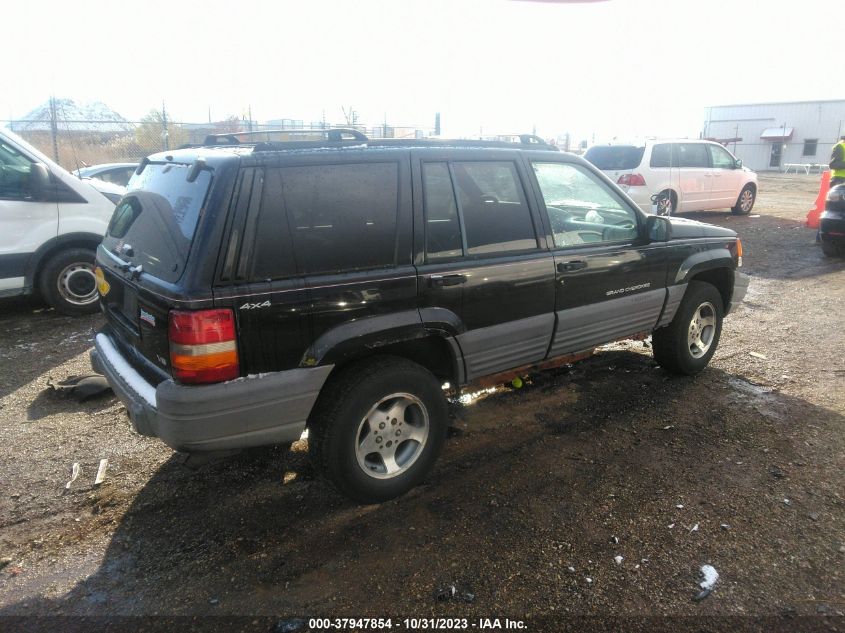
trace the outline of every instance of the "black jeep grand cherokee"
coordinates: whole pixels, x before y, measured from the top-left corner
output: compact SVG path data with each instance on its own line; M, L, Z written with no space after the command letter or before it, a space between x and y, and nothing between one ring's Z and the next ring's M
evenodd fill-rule
M488 383L568 361L612 340L652 333L655 359L669 371L692 374L705 368L718 345L723 315L744 296L748 278L738 272L742 246L733 231L692 221L647 216L600 172L580 158L533 143L368 140L357 132L331 130L323 140L252 144L239 137L210 138L205 146L154 155L140 165L96 255L101 303L108 325L97 336L92 365L108 378L139 433L158 437L178 451L206 451L293 442L308 428L312 459L344 493L363 502L381 501L400 495L422 480L442 448L448 422L444 383L455 389L483 379Z

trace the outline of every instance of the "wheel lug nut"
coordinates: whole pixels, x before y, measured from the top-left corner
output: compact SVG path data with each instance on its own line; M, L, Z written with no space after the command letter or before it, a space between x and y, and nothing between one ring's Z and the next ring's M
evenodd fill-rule
M376 437L376 441L377 443L381 443L383 440L383 438L381 437Z
M389 447L392 446L392 441L388 441L386 445Z
M381 429L384 429L386 425L384 424L386 423L382 422L379 424L379 428Z
M392 419L391 423L392 425L396 425L397 423L397 419L395 418L393 419Z
M400 436L401 435L401 431L397 430L395 433L396 436Z

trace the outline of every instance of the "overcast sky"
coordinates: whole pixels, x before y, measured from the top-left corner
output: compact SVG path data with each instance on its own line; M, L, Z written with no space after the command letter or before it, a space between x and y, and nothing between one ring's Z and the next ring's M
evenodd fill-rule
M733 103L843 98L842 81L834 78L838 29L826 26L845 15L833 1L739 0L611 0L579 4L501 0L215 1L57 1L4 3L0 118L21 116L53 95L84 101L100 100L128 119L136 120L165 101L173 118L188 121L215 119L244 114L251 104L253 119L291 118L318 121L324 109L329 122L343 121L341 106L353 106L367 124L406 124L433 125L434 113L440 110L446 135L532 131L548 136L566 132L603 139L644 135L699 135L706 105Z

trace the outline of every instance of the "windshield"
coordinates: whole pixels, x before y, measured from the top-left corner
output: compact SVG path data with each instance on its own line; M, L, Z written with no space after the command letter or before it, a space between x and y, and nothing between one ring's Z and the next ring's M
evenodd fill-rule
M211 181L210 171L202 170L194 182L188 182L187 177L191 165L173 164L150 164L138 175L133 176L127 188L127 193L116 208L103 243L105 247L123 260L143 267L143 271L168 282L176 282L183 272L194 234Z
M625 146L594 146L584 154L584 158L601 170L631 170L637 167L642 159L645 147Z

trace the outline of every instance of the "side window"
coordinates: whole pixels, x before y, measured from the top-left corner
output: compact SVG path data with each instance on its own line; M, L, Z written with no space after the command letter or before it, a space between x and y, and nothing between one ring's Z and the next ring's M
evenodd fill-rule
M451 166L466 234L467 253L472 256L534 249L538 247L535 231L515 165L510 162L492 162L454 162Z
M437 163L424 163L422 169L425 218L425 240L426 260L431 261L463 256L462 236L456 201L447 163L439 162Z
M681 143L676 146L679 153L679 166L683 168L708 168L710 165L706 145L702 143Z
M637 213L627 205L600 178L579 164L534 162L533 166L543 197L549 218L556 247L568 247L629 240L637 237Z
M712 161L712 165L714 168L727 169L735 169L735 160L728 152L721 147L714 145L707 145L708 150Z
M281 170L277 168L267 168L264 176L263 191L259 192L261 201L259 214L255 222L251 224L252 217L248 218L245 233L251 229L254 233L254 249L251 279L256 281L278 279L294 275L296 270L288 220L283 203Z
M30 175L32 164L30 160L21 154L11 146L0 141L0 199L23 200L31 198Z
M396 260L396 234L398 203L398 165L392 162L380 163L321 165L281 168L282 196L290 225L297 271L304 274L393 266Z
M655 168L673 168L677 167L677 153L674 149L674 145L669 143L662 143L653 146L650 161L650 167Z

